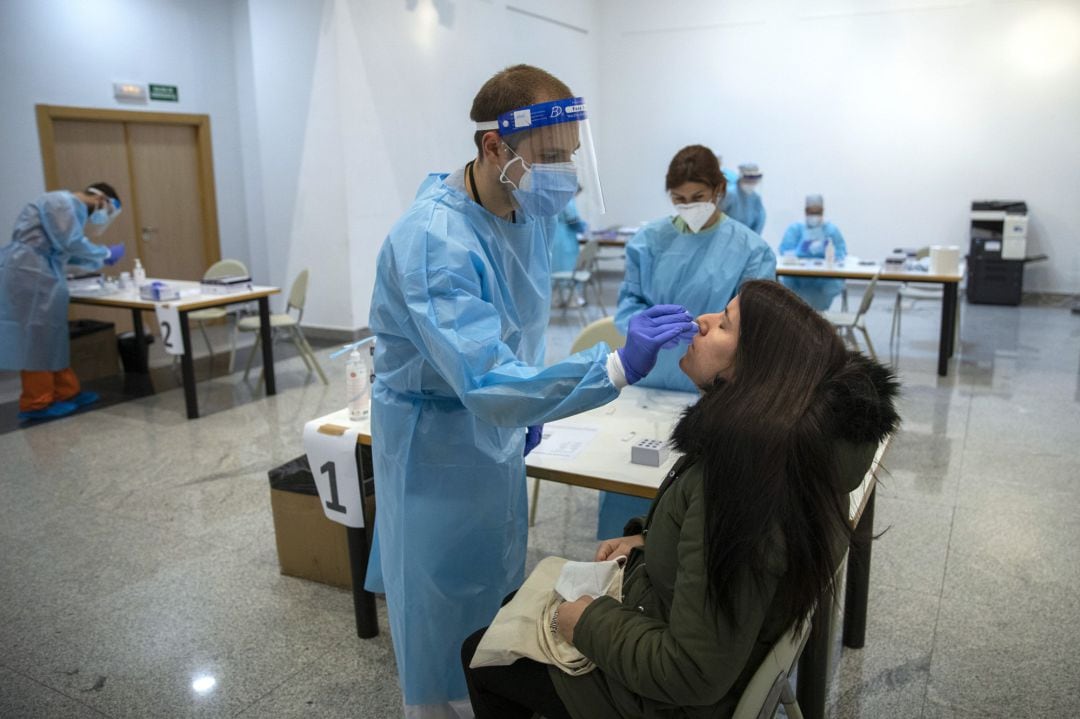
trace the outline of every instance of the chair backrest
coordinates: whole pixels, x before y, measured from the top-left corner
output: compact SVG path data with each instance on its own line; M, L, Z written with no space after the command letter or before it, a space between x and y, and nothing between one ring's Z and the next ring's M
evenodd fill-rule
M793 625L773 646L755 672L742 694L733 714L733 719L770 719L774 714L780 701L791 672L801 655L811 629L811 621L809 616L797 633Z
M203 275L203 279L213 279L223 277L241 275L246 276L249 274L247 268L241 261L233 259L222 259L210 266Z
M856 314L857 318L863 316L868 310L872 302L877 283L880 276L880 270L872 278L866 288L863 295L858 309Z
M290 308L298 308L301 318L303 313L304 307L306 300L306 293L308 285L309 271L305 268L296 277L290 289L286 311Z
M576 353L593 346L602 341L607 343L612 350L622 347L625 343L625 338L615 326L613 317L607 316L588 324L575 339L570 350L571 354Z
M590 238L583 246L579 253L575 268L575 271L593 271L599 248L599 238Z

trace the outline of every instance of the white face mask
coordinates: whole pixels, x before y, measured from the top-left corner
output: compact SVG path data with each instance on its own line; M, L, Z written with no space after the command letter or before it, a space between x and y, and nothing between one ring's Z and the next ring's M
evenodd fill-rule
M686 223L692 232L697 233L708 221L716 211L717 207L715 203L709 202L697 202L686 204L677 204L674 206L677 213Z
M814 228L822 226L823 222L823 216L819 214L806 214L806 225L810 228Z

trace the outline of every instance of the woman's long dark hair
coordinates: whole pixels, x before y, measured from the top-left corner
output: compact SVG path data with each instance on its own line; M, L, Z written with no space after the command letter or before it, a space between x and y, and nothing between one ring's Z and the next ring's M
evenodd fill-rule
M800 624L823 596L834 589L833 579L840 551L850 536L847 497L837 492L835 439L843 434L835 408L838 403L850 407L851 377L870 362L846 349L832 326L796 295L773 281L750 281L739 292L740 328L732 381L717 379L680 421L673 435L676 447L703 462L706 511L706 555L710 595L729 621L735 621L738 588L748 580L760 582L771 570L784 572L783 596L778 596L788 622ZM885 417L874 426L892 429L897 421L889 396ZM888 372L875 363L887 382L895 384ZM880 432L871 429L865 438L874 440ZM855 392L874 392L865 386ZM863 362L853 370L852 362Z

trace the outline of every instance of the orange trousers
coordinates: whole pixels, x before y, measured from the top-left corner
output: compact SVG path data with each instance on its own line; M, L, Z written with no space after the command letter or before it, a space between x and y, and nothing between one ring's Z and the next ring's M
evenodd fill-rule
M19 402L19 409L24 412L43 409L55 401L69 399L80 393L80 383L74 371L70 367L59 371L21 371L22 391Z

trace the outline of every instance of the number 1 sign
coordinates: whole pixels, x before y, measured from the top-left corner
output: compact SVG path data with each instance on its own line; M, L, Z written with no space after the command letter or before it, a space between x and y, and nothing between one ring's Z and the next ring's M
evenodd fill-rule
M304 446L320 497L320 502L327 517L334 521L350 527L364 527L364 516L359 475L356 461L357 429L351 427L338 436L318 432L319 422L313 421L306 424L304 430Z

